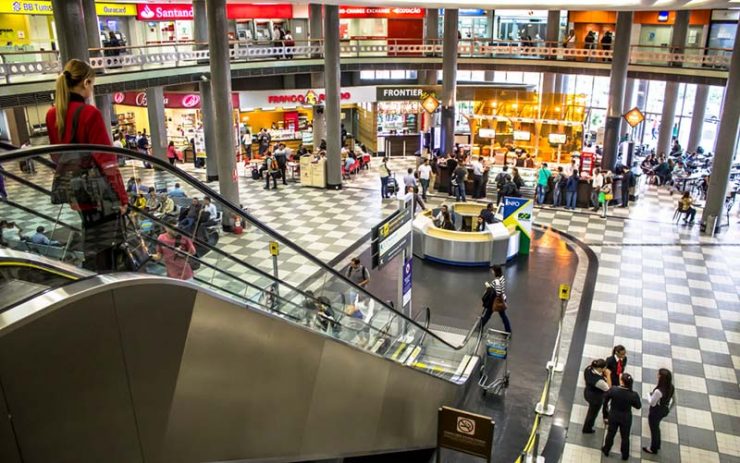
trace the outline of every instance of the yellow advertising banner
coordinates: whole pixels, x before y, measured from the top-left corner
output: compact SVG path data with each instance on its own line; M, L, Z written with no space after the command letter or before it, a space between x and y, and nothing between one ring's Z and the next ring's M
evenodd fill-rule
M0 13L11 14L42 15L51 15L53 11L51 2L42 0L22 0L18 1L6 0L0 1ZM136 4L111 3L107 2L96 3L96 11L99 16L137 16Z

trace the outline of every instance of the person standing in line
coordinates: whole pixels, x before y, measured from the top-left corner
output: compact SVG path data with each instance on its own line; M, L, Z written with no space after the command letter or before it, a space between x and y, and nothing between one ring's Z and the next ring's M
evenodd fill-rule
M548 183L551 173L548 167L547 163L543 163L538 171L538 178L536 188L536 201L538 205L543 205L546 197Z
M661 441L660 422L667 416L670 411L674 395L674 387L672 381L672 372L664 367L658 370L657 385L649 396L648 399L650 407L648 417L648 421L651 434L651 442L649 447L643 447L643 451L649 454L658 454L661 446Z
M553 206L558 208L561 204L561 200L564 195L565 186L567 179L564 174L562 166L558 166L556 173L553 180Z
M449 178L448 193L449 196L455 196L457 193L457 189L454 184L455 172L458 166L458 162L456 158L451 153L446 161L446 166L448 173Z
M607 175L604 180L604 184L601 189L599 196L599 201L602 207L602 218L606 219L608 212L608 206L609 202L613 199L612 178L611 176Z
M635 177L631 170L627 167L624 167L622 176L621 205L622 208L628 208L629 203L630 191L635 185Z
M473 188L472 195L473 199L478 199L480 196L480 191L482 182L483 174L483 167L478 157L473 157L471 164L472 169L473 173Z
M389 158L384 157L378 169L380 177L381 183L381 193L382 199L386 199L390 197L388 186L391 175L390 169L387 164Z
M266 151L268 151L271 141L271 136L268 131L263 127L258 134L257 138L258 144L258 152L260 156L264 155Z
M595 168L593 174L591 182L591 203L594 211L598 213L599 207L599 194L604 184L604 177L601 173L600 168Z
M606 364L608 385L611 387L619 384L619 379L624 371L627 364L627 355L626 348L622 345L613 346L612 355L605 360ZM608 416L609 412L607 403L604 403L602 413L605 424L608 420Z
M577 197L577 193L579 181L579 173L578 169L574 169L572 173L568 178L566 184L565 190L566 198L566 209L575 210L576 208Z
M423 164L419 166L418 170L419 180L421 184L422 190L422 198L425 202L427 199L427 192L430 185L430 181L432 173L432 168L431 168L429 159L428 158L424 160Z
M500 204L502 197L503 197L502 192L504 186L506 182L506 178L508 175L508 166L504 165L501 172L498 173L494 181L496 185L497 189L497 205Z
M632 390L633 386L633 377L627 373L623 373L620 377L620 381L619 386L613 386L605 395L605 403L609 404L610 406L608 427L602 452L608 458L617 430L620 432L621 444L620 448L622 459L625 461L629 459L630 444L629 440L632 423L632 408L641 409L642 405L639 395Z
M591 434L595 432L594 425L600 409L602 408L604 401L604 393L609 390L609 387L606 374L606 362L602 359L595 359L584 371L584 378L585 384L584 393L584 397L588 405L588 410L584 422L582 433L587 434Z
M458 163L453 175L453 187L455 187L455 192L457 202L466 202L465 181L467 177L467 169L462 163Z

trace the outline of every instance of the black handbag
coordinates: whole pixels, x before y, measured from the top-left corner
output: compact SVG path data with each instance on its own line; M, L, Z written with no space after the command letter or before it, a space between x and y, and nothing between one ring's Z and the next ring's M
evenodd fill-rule
M149 251L149 247L131 218L127 215L122 215L119 221L119 227L122 238L119 248L121 252L118 253L119 259L119 263L118 267L129 271L136 272L143 268L152 257Z
M73 206L82 205L95 208L107 214L113 211L113 206L118 200L112 188L94 160L91 153L65 152L51 155L56 164L56 168L51 187L51 203L56 205L69 204ZM85 105L80 105L75 112L72 121L70 145L76 143L76 134L80 115Z

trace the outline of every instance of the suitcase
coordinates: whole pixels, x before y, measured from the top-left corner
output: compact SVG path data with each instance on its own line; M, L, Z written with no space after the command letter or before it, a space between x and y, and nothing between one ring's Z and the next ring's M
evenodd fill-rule
M390 177L388 183L388 193L392 195L397 195L399 191L399 186L397 181L395 177Z

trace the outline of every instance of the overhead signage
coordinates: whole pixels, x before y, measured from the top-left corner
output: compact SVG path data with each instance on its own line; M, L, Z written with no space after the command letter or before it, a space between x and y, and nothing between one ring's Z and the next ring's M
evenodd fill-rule
M567 139L566 134L554 133L550 133L548 136L548 142L554 145L567 143L566 142Z
M422 8L402 7L374 7L352 6L339 6L339 16L343 19L381 18L392 19L423 19L426 11Z
M41 0L36 0L14 1L0 1L0 13L35 15L53 15L53 7L51 1ZM96 3L96 11L99 16L137 16L137 11L136 5L132 4L116 3Z
M482 9L458 9L458 15L461 16L484 16L486 15L486 11ZM444 14L444 9L440 8L439 10L439 14L443 16Z
M441 407L438 414L437 448L445 448L461 452L484 459L490 463L495 422L489 417L468 412L448 407Z
M478 136L481 138L487 138L491 139L496 137L496 133L494 129L484 128L480 128L478 132Z
M169 92L164 92L164 102L165 108L174 109L199 109L201 105L201 97L199 93ZM115 92L112 98L114 104L143 107L147 107L147 97L146 92ZM232 103L235 109L239 107L238 93L232 93Z
M531 132L527 131L514 131L513 134L513 139L516 141L529 141L531 137Z
M227 19L253 19L257 18L272 19L289 19L293 17L293 8L292 4L226 4ZM185 20L192 20L194 16L194 12L192 4L147 3L143 4L136 4L137 16L137 20L148 21L162 21Z
M282 94L272 95L268 96L268 104L282 104L286 103L311 105L322 104L326 98L325 92L318 93L312 90L310 90L305 93ZM351 100L351 92L340 92L340 101Z
M667 11L659 11L658 14L658 22L667 22L669 18L669 12Z
M533 200L524 198L504 197L503 224L508 227L512 226L517 228L521 232L520 239L520 245L519 254L529 254L531 241L533 217Z
M407 85L401 86L380 86L376 87L376 99L379 101L418 101L423 100L429 95L435 96L437 92L438 88L433 86Z
M422 107L427 113L432 114L437 110L440 104L439 100L431 94L427 94L427 95L422 101Z
M378 225L372 229L372 246L373 268L382 267L402 251L408 244L411 237L412 228L413 208L409 207L401 211L397 211Z
M325 89L290 89L286 90L273 90L245 91L239 92L240 108L254 108L271 107L285 105L295 106L298 105L313 105L323 103L325 99ZM367 103L375 101L375 87L369 86L357 86L347 90L343 90L340 94L340 100L341 104Z
M643 113L639 109L638 107L634 107L623 116L627 123L633 128L643 122L645 118Z

